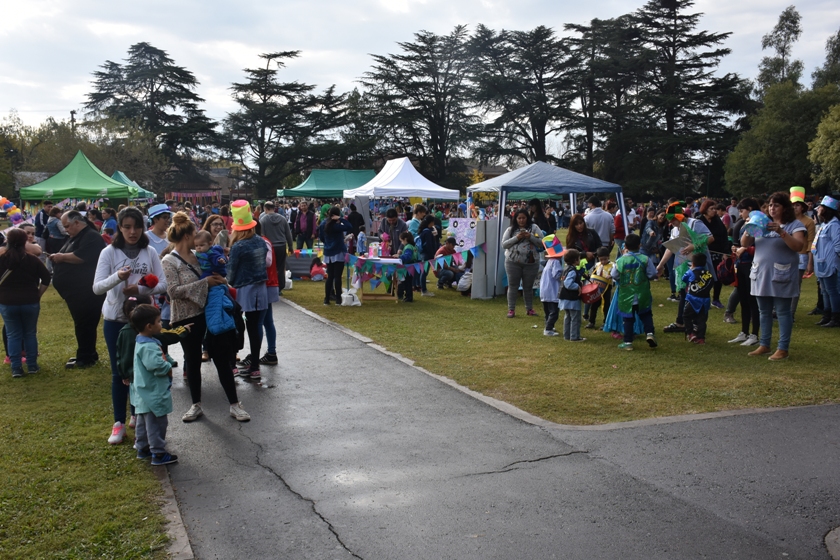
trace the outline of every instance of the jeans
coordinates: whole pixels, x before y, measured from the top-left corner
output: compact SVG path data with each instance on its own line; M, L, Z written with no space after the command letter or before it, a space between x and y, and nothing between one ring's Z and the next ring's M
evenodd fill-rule
M166 443L165 439L168 426L168 416L163 416L159 417L150 412L138 415L135 430L135 436L136 438L135 447L139 452L148 446L153 454L162 454L166 452Z
M760 314L757 301L751 292L751 282L749 276L749 266L742 266L737 269L738 286L737 290L741 301L741 313L742 333L758 335L759 331ZM752 322L752 330L749 329Z
M105 319L103 323L103 333L108 350L112 374L111 385L113 412L115 422L126 423L126 409L129 399L129 386L123 384L123 380L118 368L117 354L117 341L120 330L124 327L126 323L119 322ZM132 404L131 408L132 416L134 413L134 408Z
M792 298L784 298L765 296L756 296L760 315L760 345L766 347L770 347L773 323L773 310L775 309L779 325L779 331L778 350L787 351L789 347L793 321L792 322L791 308Z
M40 303L19 305L0 305L0 312L6 327L8 339L8 351L13 371L22 369L22 359L21 348L25 349L27 354L27 363L29 371L34 371L38 370L37 361L38 357L37 324L40 311Z
M558 302L548 301L543 301L543 308L545 315L545 331L553 331L559 316Z
M270 354L276 354L276 329L273 317L273 306L269 305L269 308L266 310L264 319L260 331L261 339L264 331L267 346L267 352Z
M624 337L623 341L626 343L633 343L635 332L635 318L636 314L642 322L644 327L645 333L652 334L654 331L653 316L651 307L643 311L639 311L638 305L633 305L632 309L634 316L628 317L623 317Z
M454 282L458 282L465 272L459 271L456 273L455 271L448 269L440 269L438 272L438 282L437 284L439 288L442 288L450 285Z
M91 293L91 297L77 297L73 296L65 300L74 323L75 335L77 342L77 348L75 356L78 361L89 363L97 362L99 357L96 347L97 330L101 315L101 311L106 295L96 296Z
M565 340L577 340L581 338L580 333L581 319L582 313L580 309L566 309L564 316L564 326L563 335Z
M838 285L838 273L836 272L830 276L818 279L823 295L823 305L824 313L836 315L840 313L840 288ZM28 349L26 354L29 354Z
M504 265L508 280L507 300L509 310L515 310L519 284L522 283L525 306L527 310L533 309L533 295L534 293L533 286L540 267L538 262L527 264L517 264L506 259Z
M311 237L307 238L302 234L298 234L296 240L296 246L298 250L302 250L305 244L309 249L312 249L314 240Z
M708 309L702 308L698 313L689 302L687 302L683 313L685 325L685 332L687 337L692 335L705 340L708 316Z

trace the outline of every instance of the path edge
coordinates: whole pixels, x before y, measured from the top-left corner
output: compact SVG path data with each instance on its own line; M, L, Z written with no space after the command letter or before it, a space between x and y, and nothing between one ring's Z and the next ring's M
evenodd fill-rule
M838 527L826 534L825 540L825 544L829 554L833 560L840 560L840 527Z
M191 547L188 535L171 482L168 469L164 466L151 468L160 483L163 493L161 511L167 521L166 526L166 532L170 540L167 549L168 557L173 560L194 560L195 556Z

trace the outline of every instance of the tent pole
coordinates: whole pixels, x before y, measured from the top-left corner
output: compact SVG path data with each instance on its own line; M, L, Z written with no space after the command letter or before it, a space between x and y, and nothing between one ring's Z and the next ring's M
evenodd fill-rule
M625 236L630 233L628 229L628 223L627 218L628 214L625 206L625 202L623 197L623 193L621 189L619 189L616 194L617 194L617 200L621 213L624 226Z
M507 199L507 190L501 187L500 191L499 206L499 210L498 214L499 218L498 247L496 254L496 268L493 281L494 286L493 293L493 297L495 298L497 294L497 283L500 276L500 265L501 255L503 252L502 239L505 229L503 224L503 220L509 219L505 211L505 207Z

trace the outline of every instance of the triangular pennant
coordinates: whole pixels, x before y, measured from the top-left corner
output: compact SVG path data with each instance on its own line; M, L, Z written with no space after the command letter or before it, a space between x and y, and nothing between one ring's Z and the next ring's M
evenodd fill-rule
M398 269L397 272L397 276L400 281L403 281L405 278L407 273L411 274L411 270L410 268L408 269Z
M424 261L423 265L424 265L425 272L428 273L430 266L429 261Z
M382 282L385 287L386 291L390 292L391 290L391 282L389 277L383 277Z
M382 265L380 264L375 264L374 266L377 274L381 274L382 270Z
M444 257L446 264L451 266L452 262L452 255L448 255Z
M371 289L375 290L378 286L378 285L382 283L382 281L378 279L374 278L373 277L370 281Z
M471 254L472 252L473 257L477 257L478 256L479 248L477 247L472 247L470 250Z
M415 263L413 266L417 274L422 273L422 265L419 263Z
M412 276L413 277L415 273L415 271L414 267L409 267L407 270L408 274Z
M445 260L445 257L439 257L435 259L435 268L439 270L439 269L443 268Z

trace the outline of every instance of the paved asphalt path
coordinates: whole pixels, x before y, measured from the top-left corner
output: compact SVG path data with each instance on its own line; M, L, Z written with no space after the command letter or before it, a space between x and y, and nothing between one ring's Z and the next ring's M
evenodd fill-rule
M239 397L254 420L243 425L233 420L213 369L204 364L203 419L184 425L179 417L190 406L189 391L177 375L173 389L175 411L170 422L169 447L181 460L168 469L196 558L367 559L827 559L823 537L840 522L840 406L813 407L695 421L600 430L579 430L552 425L539 427L510 416L281 302L274 309L282 365L263 368L263 383L237 380Z

